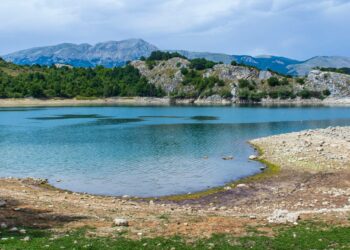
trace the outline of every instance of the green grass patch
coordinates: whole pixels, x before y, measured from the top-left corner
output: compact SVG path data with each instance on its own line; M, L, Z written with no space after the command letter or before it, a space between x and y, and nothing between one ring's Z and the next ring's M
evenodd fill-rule
M286 249L350 249L350 227L322 226L308 223L304 223L299 225L290 227L282 227L274 229L275 233L275 237L270 237L253 233L249 236L241 237L236 237L229 235L213 235L210 239L187 240L181 237L163 238L146 238L138 240L131 240L117 234L112 237L90 237L86 236L86 232L93 229L82 229L62 235L54 235L48 231L27 229L27 234L12 233L5 230L1 231L0 249L7 250L22 249L31 250L50 249L54 250L59 249L118 249L126 250L131 249L165 249L188 250L193 249L197 250L210 249L236 249L240 250L247 249ZM30 237L28 241L22 241L26 236Z

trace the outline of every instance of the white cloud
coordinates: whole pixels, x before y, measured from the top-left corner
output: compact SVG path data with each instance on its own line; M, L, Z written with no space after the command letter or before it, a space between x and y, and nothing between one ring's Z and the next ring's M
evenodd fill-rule
M107 40L116 40L134 37L141 37L154 43L162 48L176 48L246 54L259 51L295 57L306 57L317 54L345 54L350 56L348 46L350 39L348 23L350 23L350 0L199 0L51 0L0 0L0 53L4 53L22 48L62 42L88 42L92 43Z

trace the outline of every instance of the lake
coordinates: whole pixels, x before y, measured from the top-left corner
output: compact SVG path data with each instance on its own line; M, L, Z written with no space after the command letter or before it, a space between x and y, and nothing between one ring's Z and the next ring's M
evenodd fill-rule
M50 183L57 187L75 191L106 195L157 196L193 192L221 185L260 172L261 163L248 160L249 155L254 154L254 150L246 143L249 139L300 130L350 125L350 109L345 107L273 107L251 106L209 107L178 106L162 107L109 106L97 107L56 107L34 108L0 108L0 177L37 177L49 179ZM222 160L227 156L233 156L234 160Z

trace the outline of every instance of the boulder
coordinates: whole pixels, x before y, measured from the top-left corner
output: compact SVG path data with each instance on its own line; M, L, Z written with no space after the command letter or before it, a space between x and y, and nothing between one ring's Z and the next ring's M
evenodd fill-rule
M129 224L128 220L127 220L123 218L115 218L113 222L114 222L114 225L119 227L120 226L125 226L125 227L129 226Z
M270 217L268 217L268 222L270 223L281 224L292 223L296 223L299 219L299 213L293 212L289 212L288 210L284 210L278 209L274 211Z
M256 160L258 157L255 155L250 155L249 158L251 160Z

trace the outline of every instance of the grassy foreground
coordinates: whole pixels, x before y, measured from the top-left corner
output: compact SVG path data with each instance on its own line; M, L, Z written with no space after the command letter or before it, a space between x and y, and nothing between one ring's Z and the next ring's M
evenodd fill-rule
M268 237L258 230L250 229L250 236L242 237L235 237L227 235L216 235L209 239L204 239L189 242L180 237L147 239L135 240L126 239L119 235L115 237L87 237L86 232L93 229L83 229L64 235L54 236L48 231L28 229L26 235L16 233L12 233L7 230L0 231L0 249L27 249L29 250L46 249L120 249L124 250L131 249L170 249L174 250L185 249L196 249L200 250L205 249L350 249L350 227L330 227L326 225L304 223L299 225L290 227L283 227L275 229L275 237ZM27 241L22 241L27 235L30 239Z

